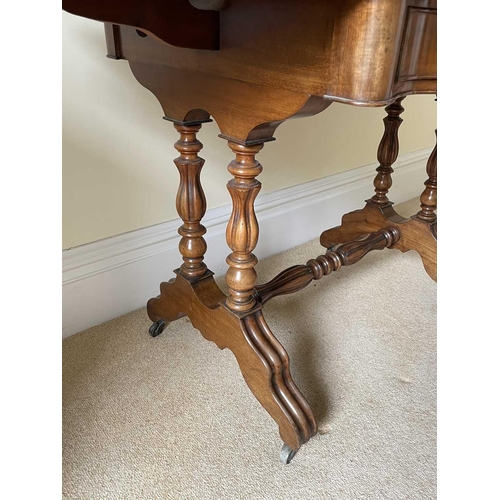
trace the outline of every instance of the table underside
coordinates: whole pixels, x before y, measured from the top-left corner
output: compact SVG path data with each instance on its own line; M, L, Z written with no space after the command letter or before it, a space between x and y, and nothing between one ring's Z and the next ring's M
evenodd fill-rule
M108 57L128 60L136 79L156 95L165 115L180 122L194 121L211 116L217 121L223 135L242 141L269 140L278 124L291 117L309 116L323 110L333 101L364 106L385 106L398 97L415 93L437 93L436 51L437 27L437 0L316 0L309 2L298 0L232 0L226 3L214 2L223 7L219 12L195 9L188 0L150 0L140 3L130 0L117 4L111 0L64 0L63 7L71 12L105 22ZM201 38L217 41L208 47Z

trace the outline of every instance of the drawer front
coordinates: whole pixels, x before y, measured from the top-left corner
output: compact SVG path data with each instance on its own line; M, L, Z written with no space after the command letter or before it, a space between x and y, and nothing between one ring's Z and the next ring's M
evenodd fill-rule
M396 74L396 86L406 87L411 82L415 86L427 85L437 80L437 10L423 8L409 7L407 13L398 66Z

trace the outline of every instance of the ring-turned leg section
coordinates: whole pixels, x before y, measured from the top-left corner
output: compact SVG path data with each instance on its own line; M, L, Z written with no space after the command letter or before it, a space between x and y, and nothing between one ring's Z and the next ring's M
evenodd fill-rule
M212 274L207 268L203 261L207 246L203 236L206 232L206 228L200 222L206 211L206 202L200 179L201 172L204 162L198 155L203 146L197 138L197 134L201 128L201 122L194 123L174 123L174 127L180 135L180 139L173 145L180 154L174 161L180 175L180 182L176 200L177 212L184 222L178 231L181 237L179 245L179 250L182 256L183 263L177 273L193 281ZM155 305L159 298L152 298L148 303L147 311L150 318L154 323L149 330L150 335L155 337L162 333L168 322L155 312Z
M252 252L257 244L259 229L254 207L254 202L261 187L261 183L255 179L262 172L262 167L255 157L264 144L244 145L229 141L228 145L237 157L229 164L228 169L233 176L228 185L233 204L233 210L227 227L226 236L228 245L232 251L227 260L229 267L225 278L230 291L224 305L227 309L240 318L248 337L259 350L272 372L271 384L264 388L264 392L259 394L254 391L255 395L280 426L281 435L286 444L295 451L317 432L316 420L307 402L294 383L290 374L288 354L272 333L265 321L255 295L255 285L257 278L255 267L257 259ZM271 395L280 402L281 412L273 415L265 403ZM251 370L245 378L252 389L248 376L252 376Z
M399 151L399 144L398 131L403 120L400 115L405 111L401 104L404 98L399 98L385 108L387 114L384 120L384 133L378 148L377 157L379 164L374 182L375 193L370 200L367 200L365 208L345 215L342 220L342 225L338 227L324 231L320 238L321 245L326 248L330 248L337 244L350 242L367 233L371 233L385 227L385 218L389 219L394 223L400 223L406 221L394 212L392 208L393 203L388 199L388 193L392 185L393 165L397 159Z
M269 282L255 287L255 296L257 301L263 305L272 298L282 295L295 293L306 287L314 280L318 280L345 266L350 266L360 261L365 255L374 250L382 250L386 248L392 248L394 244L398 242L400 235L399 231L392 226L386 229L382 229L374 233L368 234L352 242L341 244L331 248L325 254L310 260L305 265L295 265L281 272Z
M181 176L181 186L178 199L178 209L185 223L178 232L190 242L179 246L184 259L184 265L176 271L176 279L160 284L160 296L148 302L148 314L152 320L161 319L170 322L185 314L208 341L213 341L220 349L229 348L237 359L242 375L254 395L278 425L281 438L289 449L295 452L317 432L316 420L309 405L294 383L290 373L290 361L286 351L271 331L264 318L261 305L256 300L254 287L257 276L254 267L258 260L252 252L258 241L258 225L254 209L254 201L260 189L260 184L255 178L263 169L254 156L263 148L262 144L247 146L229 141L229 145L236 155L236 159L231 162L228 168L234 178L227 184L233 203L233 210L226 232L228 244L232 251L228 257L229 268L226 277L229 288L228 297L217 286L210 271L203 269L202 256L206 246L201 240L204 230L199 222L204 212L204 203L194 204L189 196L195 191L199 172L197 154L200 148L191 134L182 145L181 161L176 160ZM182 182L190 184L191 189L185 189ZM182 127L178 129L183 133L188 134ZM201 193L196 197L201 201Z
M416 218L424 222L431 224L437 223L437 216L435 212L437 209L437 139L436 144L431 154L427 163L427 172L428 178L426 182L424 183L426 187L420 198L421 206L421 210L416 214ZM437 136L437 129L436 132L436 138Z
M178 231L181 237L179 244L179 250L183 259L183 263L180 268L180 273L190 279L196 279L206 274L207 268L203 261L207 246L203 236L206 232L206 228L200 222L206 211L206 199L201 184L200 178L204 160L197 155L203 146L196 136L201 128L201 124L189 125L174 124L175 129L179 132L180 138L175 144L175 148L181 154L174 161L180 175L180 183L176 199L176 210L184 222Z
M372 214L383 213L394 216L395 212L391 208L393 203L389 201L388 194L392 184L393 165L397 159L399 151L399 144L398 131L403 120L400 115L405 111L401 103L405 97L396 100L385 108L387 114L384 120L384 133L378 148L377 157L379 164L374 182L375 193L370 200L366 201L365 212L367 225L372 218ZM320 244L326 248L330 248L337 244L350 242L365 234L374 232L384 227L379 225L378 220L371 224L369 229L360 226L356 217L356 223L349 223L351 214L346 214L342 220L341 226L323 232L320 238ZM396 217L393 222L401 222L405 219ZM355 211L358 213L363 211Z
M328 249L338 244L350 242L368 233L373 233L386 228L393 227L397 229L400 235L399 240L390 248L396 248L403 252L414 250L420 254L426 272L432 279L437 280L437 225L434 211L437 192L437 183L436 148L432 153L427 164L428 180L425 184L426 188L421 197L421 211L410 219L402 218L395 210L387 195L392 183L391 175L393 171L392 166L397 159L399 144L397 133L402 120L399 116L404 109L401 105L401 98L386 108L388 115L384 120L385 126L385 131L378 150L378 158L380 165L377 169L377 175L374 181L375 194L371 199L367 200L364 208L344 215L340 226L324 231L320 238L321 245Z
M258 261L253 252L258 240L259 228L254 209L254 202L261 188L261 183L255 179L262 171L262 167L255 157L258 152L263 148L263 144L248 146L229 141L228 145L235 154L237 158L229 163L228 170L234 178L226 184L232 199L233 208L226 232L227 243L232 251L226 261L229 266L226 276L226 282L229 288L229 295L226 302L227 307L232 311L239 313L249 311L257 304L253 295L253 289L257 279L257 275L254 268Z
M377 157L380 164L376 170L377 174L374 180L375 194L370 200L375 204L381 206L385 206L390 203L388 196L388 192L392 185L392 174L394 171L392 166L397 159L399 152L399 146L398 131L403 119L399 116L405 111L401 103L405 97L396 100L396 101L385 108L387 115L384 119L384 134L378 148Z

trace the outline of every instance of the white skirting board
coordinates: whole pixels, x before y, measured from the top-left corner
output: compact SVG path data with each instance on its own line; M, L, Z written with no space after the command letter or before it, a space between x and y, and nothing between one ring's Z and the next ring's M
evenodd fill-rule
M181 222L177 219L63 251L63 307L62 330L64 338L144 306L149 298L159 295L159 282L167 281L174 276L172 271L180 266L181 259L178 249L179 236L177 230ZM322 231L338 225L344 213L364 207L364 200L372 196L374 173L377 164L372 164L274 192L259 195L256 202L256 210L260 228L259 242L254 253L261 259L286 250L319 237ZM401 155L394 167L393 182L389 197L396 203L401 203L421 195L426 177L425 165L432 149L431 148ZM226 272L225 258L229 252L225 239L225 228L232 208L228 205L206 211L203 223L207 229L206 239L208 248L205 260L209 268L218 276Z

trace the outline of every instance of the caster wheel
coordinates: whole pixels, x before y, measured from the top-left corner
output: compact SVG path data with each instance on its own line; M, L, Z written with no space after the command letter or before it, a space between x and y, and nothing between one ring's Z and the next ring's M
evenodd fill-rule
M280 461L284 464L289 464L295 455L296 451L291 449L288 445L284 444L281 451L280 456Z
M149 329L149 332L152 337L155 337L161 334L165 328L166 324L165 320L161 319L152 324Z

